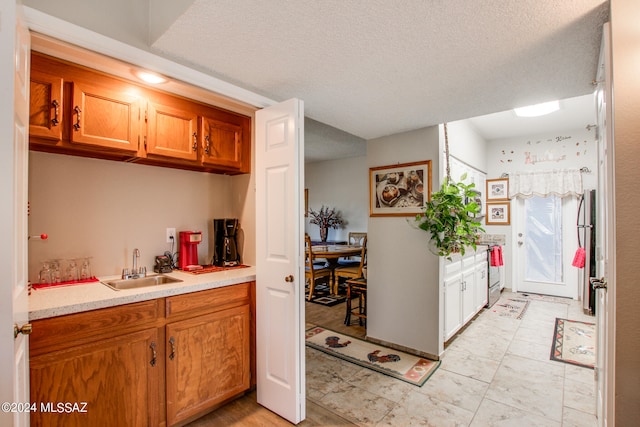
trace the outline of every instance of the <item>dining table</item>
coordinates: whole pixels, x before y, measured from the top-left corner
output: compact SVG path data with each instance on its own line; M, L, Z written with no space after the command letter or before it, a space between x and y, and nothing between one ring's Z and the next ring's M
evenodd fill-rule
M353 256L361 255L362 247L361 245L341 245L328 244L322 245L312 246L312 251L315 258L321 258L326 259L328 264L327 268L329 268L333 271L339 264L339 258ZM335 276L332 272L331 281L331 294L337 294L338 291Z

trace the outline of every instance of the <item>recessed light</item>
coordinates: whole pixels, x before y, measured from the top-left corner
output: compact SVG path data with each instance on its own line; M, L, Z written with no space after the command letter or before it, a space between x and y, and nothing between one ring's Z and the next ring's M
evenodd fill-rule
M151 84L158 84L163 83L167 81L167 79L162 76L158 74L146 71L137 71L136 76L145 82Z
M520 117L535 117L544 115L549 114L558 110L559 108L559 101L556 100L539 104L514 109L516 115Z

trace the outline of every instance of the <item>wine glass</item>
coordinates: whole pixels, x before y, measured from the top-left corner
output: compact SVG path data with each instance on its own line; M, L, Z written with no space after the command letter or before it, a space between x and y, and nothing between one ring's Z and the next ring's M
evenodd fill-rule
M80 269L80 279L83 280L89 279L93 276L91 274L90 261L90 257L89 257L82 259L82 263Z
M48 284L52 283L52 275L51 266L49 261L46 261L42 263L42 268L39 273L39 283L42 284Z
M60 283L62 279L61 278L60 261L59 259L55 259L51 261L51 277L52 283Z
M68 263L66 271L65 278L68 281L77 281L79 277L78 270L77 261L76 259L72 259L68 261Z

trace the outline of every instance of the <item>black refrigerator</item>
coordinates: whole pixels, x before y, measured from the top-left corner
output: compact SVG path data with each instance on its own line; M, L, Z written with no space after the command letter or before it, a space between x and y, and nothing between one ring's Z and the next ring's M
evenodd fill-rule
M589 278L596 277L596 260L595 256L596 242L596 197L595 190L585 190L583 195L580 199L579 203L577 219L577 227L578 241L579 245L585 249L585 261L583 270L580 279L580 283L582 290L582 296L583 310L587 313L595 315L595 293L591 287Z

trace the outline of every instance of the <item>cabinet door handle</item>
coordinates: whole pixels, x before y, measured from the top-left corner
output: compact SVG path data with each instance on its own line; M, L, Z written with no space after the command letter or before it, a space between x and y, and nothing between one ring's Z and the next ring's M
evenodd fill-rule
M153 368L156 364L157 356L156 348L156 344L155 341L152 341L150 345L150 347L152 354L152 358L150 362L150 364Z
M81 109L77 106L75 106L74 110L77 116L76 123L72 124L76 132L77 131L81 128L80 121L81 123Z
M174 360L175 356L175 341L174 337L170 337L169 342L169 343L171 346L171 352L169 356L170 361L171 360Z
M205 152L206 154L210 154L210 137L208 134L205 138L206 143L205 148Z
M58 120L59 114L59 103L57 100L53 100L52 103L52 104L54 108L54 117L51 121L51 122L53 126L57 126L59 123L59 118Z
M197 133L194 132L193 135L193 140L192 149L195 153L197 150Z

